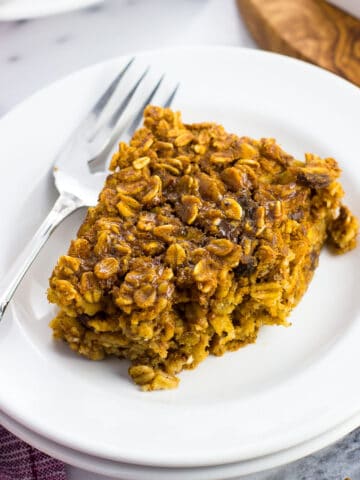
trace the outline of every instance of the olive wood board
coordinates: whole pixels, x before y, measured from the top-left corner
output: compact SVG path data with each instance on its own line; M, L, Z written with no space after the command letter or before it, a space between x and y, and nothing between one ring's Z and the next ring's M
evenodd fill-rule
M261 48L299 58L320 66L337 74L360 86L360 21L323 0L237 0L243 19L254 39Z

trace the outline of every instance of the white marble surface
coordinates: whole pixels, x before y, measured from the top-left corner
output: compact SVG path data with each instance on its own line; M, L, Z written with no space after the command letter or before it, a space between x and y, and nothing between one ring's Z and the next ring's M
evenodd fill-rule
M27 21L0 23L0 114L4 113L15 104L38 89L76 70L111 57L139 50L157 49L166 46L197 44L213 44L254 46L253 42L243 26L234 0L105 0L103 4L67 14Z
M28 21L24 20L0 24L0 116L29 95L50 83L76 70L111 57L140 50L180 45L199 44L237 45L251 47L256 46L244 28L234 0L106 0L101 5L63 15ZM315 455L259 476L250 476L249 480L340 480L349 477L353 480L360 480L360 429L339 443ZM106 480L105 477L85 472L73 467L68 467L69 480Z

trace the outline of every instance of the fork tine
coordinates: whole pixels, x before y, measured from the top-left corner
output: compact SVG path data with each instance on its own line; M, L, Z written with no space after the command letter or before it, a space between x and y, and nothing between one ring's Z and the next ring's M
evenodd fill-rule
M119 120L125 111L127 107L134 95L136 91L149 71L151 67L147 67L130 91L111 115L104 125L99 127L92 135L89 142L96 144L99 151L101 153L106 146L111 140ZM97 160L97 154L88 160L88 163L91 167Z
M106 161L105 155L99 162L99 155L103 154L106 149L107 148L112 145L112 140L115 130L118 135L121 135L122 141L129 141L140 123L142 118L144 109L151 101L159 89L166 75L162 75L150 93L137 109L135 111L131 121L131 119L119 129L119 121L138 88L145 77L148 73L150 68L148 67L142 74L136 83L112 115L109 121L95 132L92 137L93 146L95 143L96 145L95 149L98 153L93 155L88 160L89 168L95 171L94 168L99 168L100 164ZM178 83L164 103L164 107L169 107L171 104L179 88L179 84ZM97 167L93 166L98 163ZM129 126L127 125L131 122Z
M130 126L126 129L126 139L130 139L136 130L142 119L144 110L146 106L150 103L153 98L158 90L166 75L162 75L160 79L150 94L144 102L143 102ZM174 99L179 88L180 84L178 83L165 102L163 106L166 108L170 107Z
M103 110L112 96L116 89L119 83L135 59L134 56L126 65L116 76L109 86L93 107L90 113L92 114L99 115Z
M109 121L108 122L108 127L113 128L115 127L118 122L118 121L128 105L133 96L145 77L148 73L151 67L147 67L138 80L135 84L134 86L126 96L119 106L112 115Z
M124 76L136 58L134 56L116 76L111 82L104 93L100 97L92 108L82 120L75 130L72 133L70 138L79 137L87 138L89 142L89 133L91 138L91 132L95 129L98 122L98 119L102 112L109 103L113 97L118 86Z
M144 109L151 101L160 87L166 75L162 75L157 83L149 95L139 108L133 120L130 125L127 129L126 134L130 136L131 137L135 131L142 119Z
M169 108L171 105L175 97L180 86L180 83L178 83L166 101L165 100L164 106L165 108Z

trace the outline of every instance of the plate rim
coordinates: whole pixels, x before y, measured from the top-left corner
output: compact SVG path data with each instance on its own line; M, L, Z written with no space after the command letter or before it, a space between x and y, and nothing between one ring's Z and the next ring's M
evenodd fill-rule
M359 427L360 423L360 411L342 423L314 438L284 450L262 457L229 464L215 466L215 470L211 467L186 468L186 472L176 468L172 470L177 473L176 479L168 476L170 468L150 467L154 476L146 480L164 480L190 480L190 477L183 477L184 473L191 475L191 480L198 480L202 479L213 480L220 478L224 480L230 480L235 477L239 478L258 473L262 473L275 468L280 468L285 465L302 459L334 444ZM58 444L30 430L5 414L0 409L0 420L9 431L22 440L48 455L76 468L82 469L89 472L108 476L112 478L126 480L144 480L144 471L148 466L118 462L89 455ZM89 464L89 459L99 461L90 471ZM112 463L117 464L117 473L108 470ZM194 478L194 470L201 472L199 477ZM43 448L48 443L50 447ZM161 471L161 478L158 476ZM36 439L33 443L34 435Z
M2 122L32 101L57 86L76 77L94 69L111 65L116 62L120 62L124 60L138 56L150 56L173 51L185 51L194 52L194 50L203 51L224 51L243 52L256 56L266 56L284 60L295 65L300 65L304 68L310 71L316 71L321 75L330 78L341 86L351 90L355 93L360 94L360 88L353 84L349 80L319 66L305 61L301 59L289 56L279 53L250 47L226 45L205 45L197 44L193 45L162 47L146 50L131 50L129 53L113 57L81 67L80 69L75 69L63 75L55 81L51 81L24 98L18 102L0 117L0 124ZM96 1L104 1L102 0L93 0Z

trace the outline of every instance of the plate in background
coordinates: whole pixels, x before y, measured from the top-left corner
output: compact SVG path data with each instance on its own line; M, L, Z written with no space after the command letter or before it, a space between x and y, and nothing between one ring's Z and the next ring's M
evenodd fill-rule
M322 435L302 444L268 456L242 462L219 466L184 469L180 468L175 469L147 467L116 462L84 454L57 444L27 429L0 411L0 423L15 435L26 442L51 456L71 465L92 473L123 480L216 480L239 479L245 476L244 480L259 480L268 478L268 470L290 463L317 451L329 445L353 430L360 422L360 413Z
M27 19L63 13L69 11L84 8L101 3L105 0L0 0L0 21L11 21Z

